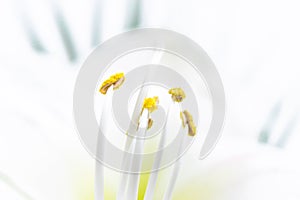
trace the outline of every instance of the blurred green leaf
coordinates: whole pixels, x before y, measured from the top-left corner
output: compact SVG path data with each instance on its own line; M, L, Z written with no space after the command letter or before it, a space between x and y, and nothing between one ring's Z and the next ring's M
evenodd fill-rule
M270 112L270 113L259 135L258 141L261 143L268 143L270 138L271 133L272 135L273 128L277 121L279 117L282 105L281 101L274 106Z
M285 128L280 138L279 138L277 143L276 146L280 148L284 148L285 147L288 140L293 132L293 131L297 124L298 118L298 114L296 114L288 123Z
M130 5L128 9L129 13L128 11L127 18L127 22L125 28L128 29L134 29L139 27L141 23L141 0L133 0L135 1L131 3L133 4L128 4Z
M60 33L66 52L70 61L72 62L76 61L77 57L78 57L74 42L73 41L71 34L71 33L63 15L59 9L55 7L54 11L54 15L56 24Z
M95 46L99 44L101 40L101 27L100 29L101 21L101 0L96 0L95 3L93 16L92 31L92 46Z

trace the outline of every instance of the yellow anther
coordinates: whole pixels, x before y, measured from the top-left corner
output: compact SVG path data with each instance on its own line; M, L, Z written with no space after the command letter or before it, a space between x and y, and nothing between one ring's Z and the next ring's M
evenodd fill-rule
M119 88L123 83L125 80L125 78L124 73L117 73L113 75L108 79L103 82L99 90L102 94L106 94L109 88L113 85L113 89L115 90Z
M183 124L187 124L188 126L188 132L189 136L195 136L196 132L196 127L194 123L192 115L186 110L182 112L181 115L182 120Z
M169 90L169 94L173 95L172 96L173 101L176 102L182 102L183 100L186 96L185 97L185 92L180 88L173 88Z
M146 109L150 112L148 113L151 113L157 109L157 105L159 102L159 100L157 96L153 96L155 97L149 98L144 99L143 108L143 110Z

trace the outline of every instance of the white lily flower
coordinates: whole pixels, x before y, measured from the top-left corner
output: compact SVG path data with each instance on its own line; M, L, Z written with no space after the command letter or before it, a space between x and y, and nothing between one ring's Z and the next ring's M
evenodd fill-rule
M203 161L198 160L199 149L194 145L182 159L182 168L172 195L172 200L237 200L270 199L275 200L290 199L300 199L298 188L300 184L298 155L299 143L297 134L285 150L264 146L256 143L257 136L272 107L284 96L284 105L294 112L299 102L299 62L298 58L299 30L295 25L299 16L297 1L284 3L269 1L256 1L240 1L236 7L237 2L213 2L191 1L183 8L182 2L174 1L164 2L162 8L160 1L154 4L150 1L144 2L147 8L145 16L145 25L165 26L159 22L168 21L168 27L182 31L205 46L221 69L229 98L227 125L224 131L224 136L211 156ZM0 92L0 200L94 200L94 168L95 162L85 150L76 134L72 120L72 91L78 69L56 53L66 53L48 4L43 1L27 0L30 14L36 29L50 54L35 54L26 41L27 37L19 23L24 16L15 16L18 12L8 9L9 0L1 2L1 29ZM93 4L73 1L69 4L64 1L62 10L66 11L67 22L73 22L71 26L77 40L77 54L86 55L90 47L90 19L85 19L83 15L78 15L84 8L84 14L91 16ZM113 20L104 20L109 29L104 32L103 39L121 31L122 8L108 3L105 13ZM115 199L118 187L120 173L105 168L105 199ZM162 199L170 177L170 167L159 172L159 176L155 189L154 199ZM139 183L139 199L143 199L149 178L149 174L143 174ZM280 118L285 119L277 123L274 132L280 136L280 131L284 129L285 121L295 114L285 113ZM193 19L199 19L199 28L195 28L195 23ZM185 14L178 15L178 10L185 10ZM114 8L118 8L118 12L110 12ZM116 13L121 13L116 21ZM278 140L272 136L271 142ZM76 65L82 61L80 56ZM156 11L160 15L152 15Z

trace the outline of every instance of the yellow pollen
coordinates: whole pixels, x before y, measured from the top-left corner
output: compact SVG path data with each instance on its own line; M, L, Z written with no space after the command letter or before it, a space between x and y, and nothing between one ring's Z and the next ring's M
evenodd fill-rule
M183 100L186 96L185 97L185 92L180 88L173 88L169 90L169 94L173 95L172 96L173 101L176 102L182 102Z
M114 90L119 88L123 83L125 79L124 73L117 73L113 75L108 79L103 82L99 90L102 94L106 94L108 89L113 85L113 88Z
M144 109L148 109L149 113L151 113L157 109L157 105L159 102L159 101L157 96L153 96L155 97L149 98L144 99L143 108Z

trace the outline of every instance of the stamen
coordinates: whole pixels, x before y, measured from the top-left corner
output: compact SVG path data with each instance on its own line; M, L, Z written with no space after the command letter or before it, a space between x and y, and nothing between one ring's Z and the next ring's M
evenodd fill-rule
M104 180L104 168L102 164L96 161L95 180L95 190L96 190L95 194L95 198L96 200L100 200L104 199L104 185L105 187ZM125 80L124 73L118 73L116 74L111 76L110 78L103 82L99 90L101 93L105 95L108 91L112 84L113 86L113 90L117 89L122 85ZM102 156L104 159L105 153L104 155L105 145L105 140L102 138L104 137L102 134L98 136L97 140L97 156ZM106 121L105 120L105 116L108 112L107 110L103 110L101 114L100 121L100 128L105 130ZM107 100L107 98L109 98L112 93L112 91L108 93L108 97L105 98L104 105L104 109L109 109L110 105Z
M151 118L150 113L158 109L157 105L159 101L157 96L155 96L151 98L145 98L143 104L142 110L139 117L138 126L138 130L139 128L140 120L144 110L146 109L148 110L146 118L143 117L142 119L143 121L146 119L148 124L146 130L141 129L138 131L145 131L139 134L139 136L141 136L145 137L147 133L147 130L151 128L153 124L153 120ZM128 185L127 198L124 199L138 199L138 191L140 179L140 175L139 174L135 174L133 175L129 175ZM134 150L134 154L140 154L143 152L144 148L144 144L145 140L137 140L135 146ZM142 164L142 159L140 158L134 158L136 159L132 160L131 166L138 166L140 170Z
M137 129L138 131L140 123L140 118L142 115L144 110L147 109L148 111L148 122L147 129L150 129L151 128L153 124L153 120L151 119L150 114L151 113L156 110L157 110L158 107L157 106L159 102L159 100L158 96L155 96L151 98L145 98L143 104L143 106L139 117Z
M172 195L178 176L181 164L181 160L178 160L174 166L173 170L171 174L171 178L164 194L164 198L162 199L168 200L166 199L171 199ZM180 133L183 132L186 125L187 124L189 128L188 135L193 136L194 136L196 132L196 128L193 122L193 119L189 112L185 110L180 112L180 117L182 124L182 126L179 131ZM171 94L172 100L177 103L180 104L186 96L185 95L184 91L180 88L173 88L169 90L169 94ZM177 152L178 156L179 157L183 150L183 144L184 144L187 137L185 134L180 134L179 137L181 137L180 145L179 147L178 154Z
M188 125L188 135L191 136L195 136L196 132L196 127L193 121L193 118L191 114L186 110L182 112L180 112L180 118L182 122L182 126L185 128L186 125ZM181 103L186 96L184 91L180 88L173 88L169 90L169 94L171 94L172 100L175 102Z

